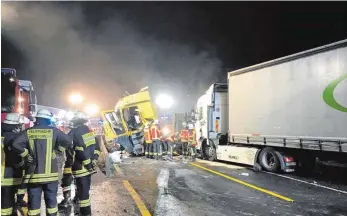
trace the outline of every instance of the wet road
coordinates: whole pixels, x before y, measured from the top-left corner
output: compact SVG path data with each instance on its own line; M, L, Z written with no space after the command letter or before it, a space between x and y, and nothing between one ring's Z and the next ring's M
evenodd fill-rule
M265 215L347 215L347 186L318 183L312 180L288 175L279 176L266 173L257 173L247 168L223 163L198 160L195 164L185 163L177 159L173 162L156 161L143 158L128 158L124 163L119 165L124 177L128 179L144 202L152 215ZM141 215L140 211L136 212Z

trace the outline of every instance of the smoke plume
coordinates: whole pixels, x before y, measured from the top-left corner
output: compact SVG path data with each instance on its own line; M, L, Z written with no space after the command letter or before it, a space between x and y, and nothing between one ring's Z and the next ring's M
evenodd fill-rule
M126 91L133 93L148 85L154 98L158 93L163 92L173 95L176 103L173 111L184 112L193 107L199 95L203 93L216 78L221 64L212 50L198 50L188 45L164 39L160 39L150 34L146 34L140 31L137 26L116 10L111 13L96 22L88 22L88 15L79 3L55 3L45 2L41 3L27 2L2 2L2 34L9 38L13 44L20 49L26 59L26 65L18 69L17 74L22 80L21 71L30 71L30 77L23 78L32 80L38 96L39 104L63 108L68 106L67 98L70 92L80 92L84 97L86 101L100 104L103 109L113 109L116 102Z

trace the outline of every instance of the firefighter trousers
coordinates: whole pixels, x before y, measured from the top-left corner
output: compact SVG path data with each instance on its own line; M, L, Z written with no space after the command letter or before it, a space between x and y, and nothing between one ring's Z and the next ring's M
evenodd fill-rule
M49 216L56 216L58 211L57 204L57 200L58 182L49 182L51 183L37 184L30 184L29 182L28 186L27 191L28 189L29 210L28 215L40 215L41 209L41 200L42 192L44 193L44 197L46 208L46 215Z
M190 142L188 145L189 152L193 160L195 158L196 154L196 145L192 145Z
M22 184L17 187L17 203L19 202L23 202L24 200L24 196L27 191L27 184L23 184L25 183Z
M158 156L161 157L162 155L162 150L161 141L159 140L153 140L154 156Z
M174 142L169 141L167 142L168 148L168 153L167 153L170 158L172 158L173 152Z
M148 143L146 146L146 150L148 153L147 158L152 157L153 157L153 143Z
M79 202L80 212L81 215L91 215L91 206L90 193L91 179L91 175L87 175L89 176L85 176L77 178L76 177L77 194Z
M144 148L145 156L148 157L148 152L149 154L147 146L149 145L145 142L144 144Z
M16 186L2 186L1 189L1 215L18 215L14 212L15 202L15 198Z
M187 156L188 154L188 142L182 142L182 156Z
M168 149L168 142L164 141L160 143L162 143L162 153L163 155L167 155Z

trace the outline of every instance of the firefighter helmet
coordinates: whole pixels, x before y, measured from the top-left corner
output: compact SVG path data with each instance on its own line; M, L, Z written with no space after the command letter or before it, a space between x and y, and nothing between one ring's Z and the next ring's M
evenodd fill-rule
M184 121L182 124L183 127L186 127L187 125L186 121L185 123Z
M11 113L7 114L3 122L3 123L7 124L16 125L21 124L21 119L19 114L17 113Z
M159 124L159 120L157 119L155 119L153 123L154 124Z
M88 118L86 114L80 111L76 111L78 112L75 112L73 118L72 117L71 121L80 120L88 120Z
M188 127L190 130L194 128L194 126L191 122L189 125L188 123Z
M42 118L46 119L51 120L53 116L51 112L45 109L40 109L37 113L36 118Z

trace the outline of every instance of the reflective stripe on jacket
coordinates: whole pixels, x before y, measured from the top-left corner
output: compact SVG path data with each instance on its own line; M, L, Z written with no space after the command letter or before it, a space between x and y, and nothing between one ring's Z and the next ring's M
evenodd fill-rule
M97 159L100 154L100 148L99 144L100 140L96 138L93 131L89 129L89 127L85 125L81 126L70 130L69 135L73 141L73 148L66 151L67 159L64 166L63 174L67 174L72 173L75 178L77 178L93 174L96 172L87 171L92 168L92 160Z
M1 143L1 186L9 186L20 185L22 182L23 173L22 168L13 168L13 165L18 164L21 160L21 158L15 155L11 154L8 150L9 144L15 137L19 135L13 132L2 132Z
M151 127L151 134L152 140L160 140L161 138L160 130L158 126L154 125Z
M56 156L56 151L64 152L66 148L70 147L72 144L71 139L65 134L57 128L45 125L35 125L35 126L26 130L18 137L13 141L12 150L16 153L22 157L26 157L28 153L34 158L34 164L25 169L25 174L24 183L46 183L51 182L58 181L58 164Z
M182 129L180 135L181 141L184 142L188 142L188 130L186 129Z
M148 144L152 143L152 138L150 128L144 128L144 134L145 142Z
M197 144L196 139L196 134L195 129L190 129L192 130L189 130L188 136L188 140L192 145L196 145Z

